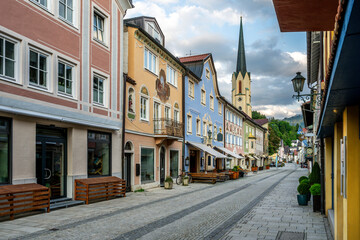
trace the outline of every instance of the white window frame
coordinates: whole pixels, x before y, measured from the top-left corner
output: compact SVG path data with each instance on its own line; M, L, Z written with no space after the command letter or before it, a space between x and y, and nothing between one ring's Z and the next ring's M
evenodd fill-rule
M187 132L188 134L192 134L192 116L189 114L187 114Z
M51 9L52 1L54 0L29 0L34 3L40 7L48 11L52 10ZM40 2L44 1L47 4L45 5Z
M140 98L140 119L144 121L149 121L149 97L145 95L141 95ZM146 109L144 113L145 115L143 118L142 108L143 102L144 101Z
M188 96L193 99L194 99L194 82L189 79L188 84Z
M176 122L180 122L180 118L179 120L180 114L178 113L180 113L178 109L174 109L174 121Z
M73 0L72 2L72 6L69 6L68 4L69 0L58 0L58 14L60 19L66 22L72 24L70 25L74 25L74 17L76 17L75 14L75 9L74 5L76 5L76 1ZM65 15L64 17L60 15L60 5L64 5L65 11ZM68 18L68 14L69 8L72 12L72 18L70 21ZM61 2L64 1L64 3Z
M201 104L205 106L206 106L206 90L205 89L201 89Z
M214 125L214 131L213 132L214 140L217 141L217 127L218 126Z
M93 2L93 7L91 19L91 32L93 41L103 47L107 49L108 49L109 45L110 31L110 17L106 12L105 10L101 10L101 8L97 5L94 3ZM103 23L103 39L102 41L95 36L94 29L94 20L95 14L102 18L103 18L104 22Z
M201 120L202 119L198 118L196 120L196 133L199 137L201 134Z
M164 111L165 117L166 120L170 120L171 118L171 106L169 106L165 105Z
M42 51L32 47L31 46L28 50L28 62L27 66L28 74L28 85L31 87L47 91L50 90L50 86L49 75L51 75L50 66L51 59L49 54L45 53ZM38 54L38 65L36 69L37 69L39 73L39 62L40 55L46 57L46 69L47 67L46 76L46 85L45 87L37 83L30 82L30 67L31 69L30 62L30 51L34 52ZM39 81L39 74L38 75L38 83Z
M156 54L155 54L147 48L145 46L144 51L144 68L149 71L157 75L157 70L158 58ZM151 68L150 66L150 62L152 62ZM154 56L155 58L155 62L153 62L154 60Z
M210 103L210 109L213 110L214 110L214 98L211 94L210 97L210 101L209 99Z
M169 84L174 86L177 87L177 71L172 67L168 64L167 65L167 81Z
M222 103L220 102L218 102L218 111L219 115L222 115Z
M207 124L204 120L203 122L203 136L206 137L207 137Z
M92 79L92 95L93 93L92 100L95 105L96 105L104 107L106 106L106 90L107 78L98 74L93 74ZM103 88L102 92L103 96L102 103L99 101L99 93L98 96L98 100L96 101L95 102L94 95L94 81L96 77L99 81L99 79L103 81ZM98 93L100 92L100 88L98 91Z
M56 86L57 92L59 95L63 95L67 96L74 97L76 92L76 77L75 79L76 73L76 67L75 65L61 59L58 59L57 64L57 82ZM66 88L66 80L67 82L66 75L66 66L70 66L72 69L72 74L71 72L72 77L72 81L71 79L72 85L72 89L71 94L67 93L66 90L63 92L59 91L59 63L64 64L65 66L65 90Z
M18 83L20 82L19 77L19 66L20 62L19 51L19 42L13 39L8 37L1 34L0 33L0 37L3 41L3 54L2 56L3 60L3 64L0 68L3 68L3 73L4 74L0 75L0 79ZM14 77L6 76L5 73L5 50L6 52L5 46L5 42L7 41L14 44Z

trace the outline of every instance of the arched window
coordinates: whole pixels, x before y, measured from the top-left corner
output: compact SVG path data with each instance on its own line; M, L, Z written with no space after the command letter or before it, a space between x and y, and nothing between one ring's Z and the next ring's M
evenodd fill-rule
M127 142L126 143L124 149L126 151L133 151L133 144L129 141Z
M142 87L141 91L140 106L140 119L145 121L149 121L149 102L148 91L146 87Z
M239 93L243 92L242 91L242 84L240 80L239 82Z

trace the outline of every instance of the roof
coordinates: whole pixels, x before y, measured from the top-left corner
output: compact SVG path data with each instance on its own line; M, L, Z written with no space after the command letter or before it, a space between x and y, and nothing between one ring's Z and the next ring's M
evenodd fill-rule
M281 32L292 32L317 31L330 31L334 29L334 20L337 10L339 0L273 0L273 3L276 13L280 28Z
M242 74L242 76L245 76L246 72L247 72L246 63L245 53L244 40L243 32L242 17L240 17L240 27L239 36L238 49L237 58L236 73L237 75L240 71Z
M263 125L267 123L268 123L268 119L264 118L266 119L254 119L254 121L258 124L262 126Z
M180 58L180 61L185 64L186 63L194 62L203 61L211 54L209 53L205 53L207 54L196 55L185 57Z

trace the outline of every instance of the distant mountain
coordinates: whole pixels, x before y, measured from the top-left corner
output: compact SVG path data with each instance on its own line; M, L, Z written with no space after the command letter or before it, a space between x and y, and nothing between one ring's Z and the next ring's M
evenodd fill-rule
M295 116L288 118L284 118L283 121L285 121L289 123L290 125L295 126L297 125L295 124L299 124L302 128L304 128L304 124L302 115L295 115Z

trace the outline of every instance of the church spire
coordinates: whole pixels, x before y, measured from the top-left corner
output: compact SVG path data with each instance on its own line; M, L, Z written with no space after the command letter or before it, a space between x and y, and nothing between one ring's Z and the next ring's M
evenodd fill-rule
M242 74L243 77L247 71L246 67L245 50L244 43L243 30L242 19L242 15L240 18L240 30L239 34L238 51L237 58L236 73L237 75L240 71Z

